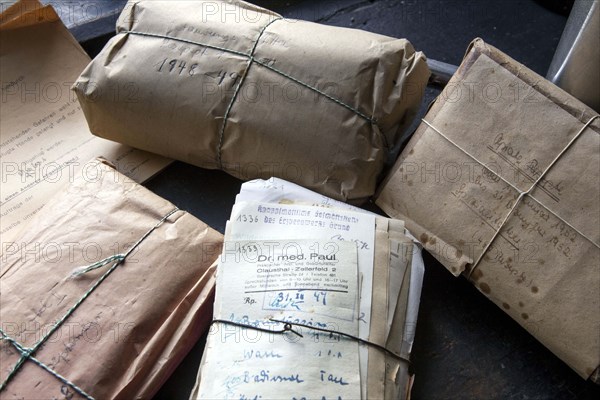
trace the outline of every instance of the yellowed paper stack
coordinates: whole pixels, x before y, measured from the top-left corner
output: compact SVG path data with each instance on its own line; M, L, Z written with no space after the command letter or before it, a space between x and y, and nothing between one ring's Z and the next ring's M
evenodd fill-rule
M402 221L386 219L327 198L288 182L275 178L267 181L252 181L243 185L227 225L225 247L219 263L215 309L215 322L209 336L192 399L281 398L285 397L308 398L405 399L409 397L412 380L408 370L423 276L423 264L419 247L406 234ZM303 335L300 339L292 330L280 334L286 323L291 323L291 329ZM338 335L339 331L354 337Z
M415 51L409 42L362 31L284 19L278 14L241 1L142 1L129 1L117 24L117 34L82 74L74 86L92 132L99 136L206 168L219 168L241 179L280 177L337 199L360 201L372 195L387 156L418 110L429 73L423 54Z
M388 215L405 220L408 227L432 254L455 275L464 274L490 299L503 309L586 380L594 374L600 363L600 230L600 208L598 172L600 168L600 120L597 113L552 84L481 40L475 39L458 71L431 109L383 186L377 203Z
M214 291L214 262L221 250L222 236L200 221L122 175L102 161L95 161L96 174L93 180L78 179L60 194L49 201L18 239L3 248L0 275L0 398L5 399L63 398L74 399L151 398L209 325Z
M48 198L61 190L78 175L93 174L94 166L85 164L88 160L101 156L111 161L119 171L139 182L146 180L168 164L170 160L96 137L90 134L80 106L70 87L90 60L88 56L63 24L51 6L44 6L36 0L20 0L0 14L0 74L1 90L0 123L0 159L1 163L0 206L0 236L3 242L11 241L34 215L42 208Z

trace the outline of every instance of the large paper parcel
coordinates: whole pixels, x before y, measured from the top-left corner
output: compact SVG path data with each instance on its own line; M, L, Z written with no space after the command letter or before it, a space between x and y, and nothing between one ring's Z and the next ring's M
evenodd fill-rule
M357 30L327 26L303 21L283 19L277 14L241 1L129 1L117 23L117 34L82 74L74 86L93 134L206 168L219 168L241 179L281 177L337 199L360 200L372 195L388 153L396 144L418 109L429 74L423 54L414 50L408 41Z
M600 120L595 112L576 99L481 40L476 40L447 88L434 104L401 156L376 201L389 215L405 220L408 227L432 254L455 275L466 274L481 291L582 376L587 378L594 374L600 362L600 201L599 197L600 143Z
M223 237L202 222L122 175L103 162L96 162L96 174L81 175L61 193L50 200L31 221L17 242L4 244L0 274L0 398L5 399L91 399L132 399L152 397L210 324L214 286L214 263L220 252Z

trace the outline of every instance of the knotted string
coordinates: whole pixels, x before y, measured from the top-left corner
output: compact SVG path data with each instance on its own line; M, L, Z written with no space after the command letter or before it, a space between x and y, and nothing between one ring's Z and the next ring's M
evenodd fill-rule
M61 318L55 322L49 331L37 342L31 347L26 347L22 345L0 328L0 340L6 340L15 348L20 355L19 359L13 367L4 381L0 385L0 393L5 389L26 361L30 360L48 372L63 383L69 386L79 394L89 400L93 400L93 397L88 394L82 389L34 357L35 352L51 337L74 312L118 266L124 263L126 259L150 234L164 223L170 216L180 210L176 208L163 217L123 254L114 255L88 266L76 268L72 273L70 277L76 277L81 276L89 272L113 263L111 267L103 274Z
M509 211L492 237L488 242L475 262L471 267L468 277L470 278L474 271L478 266L481 261L512 215L524 197L528 196L563 223L568 226L596 247L600 249L600 246L578 229L551 210L530 194L531 193L563 155L567 152L576 141L590 125L596 119L600 117L597 115L589 119L563 149L553 160L534 182L528 190L522 191L517 187L499 174L488 167L481 161L471 154L450 138L444 134L429 122L424 119L421 120L430 128L458 149L515 190L520 193Z
M118 254L106 258L88 266L84 266L76 268L72 271L71 276L73 278L83 275L89 272L102 267L112 262L116 261L120 262L126 259L126 255L122 254Z

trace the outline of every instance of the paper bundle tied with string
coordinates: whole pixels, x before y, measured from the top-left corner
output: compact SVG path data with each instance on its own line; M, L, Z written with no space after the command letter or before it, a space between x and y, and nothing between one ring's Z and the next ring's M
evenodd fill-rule
M151 398L210 324L214 286L214 263L220 251L222 236L197 219L120 174L99 160L94 170L93 164L62 193L51 199L34 218L16 242L3 244L0 290L0 395L1 399L79 398L114 399Z
M406 220L407 226L433 255L455 275L464 274L486 295L584 378L596 376L600 358L600 230L600 208L598 172L600 168L600 121L596 113L579 101L478 38L473 42L461 66L445 90L435 102L384 184L377 203L388 215Z
M429 73L423 54L415 51L408 41L357 30L327 26L303 21L283 19L280 15L241 1L129 1L117 23L117 34L82 74L74 86L92 133L99 136L206 168L219 168L241 179L281 177L337 199L358 201L372 196L389 150L394 149L418 110Z

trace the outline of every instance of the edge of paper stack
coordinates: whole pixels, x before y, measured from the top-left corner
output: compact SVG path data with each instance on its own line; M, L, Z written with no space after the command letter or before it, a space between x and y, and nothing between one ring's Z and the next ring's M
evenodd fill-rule
M190 398L262 399L286 396L293 398L364 398L408 399L412 383L408 362L414 338L424 271L420 245L405 229L403 221L385 218L329 198L278 178L247 182L242 186L226 228L224 249L218 270L214 322L209 334L197 381ZM295 286L285 290L271 290L273 281L285 286L287 277L295 274L287 266L293 264L297 269L318 271L332 265L348 269L345 277L357 275L351 268L358 268L358 286L349 284L348 293L333 293L316 289L303 290ZM336 242L340 244L338 253L340 264L301 261L282 263L275 262L266 277L255 272L268 270L262 265L234 256L252 251L263 254L265 249L274 249L274 260L291 257L277 252L277 248L322 248ZM357 329L358 337L384 347L387 351L349 338L298 327L294 322L318 326L339 327L338 331ZM280 334L266 334L255 327L279 331L284 328L284 322L292 322L292 328L303 333L302 339L290 331ZM342 296L354 296L358 306L351 321L345 319L351 299ZM324 274L306 272L304 276L319 281ZM264 290L250 290L256 283ZM353 287L358 288L358 293L351 293ZM293 257L303 250L296 250ZM343 279L341 271L337 276Z

